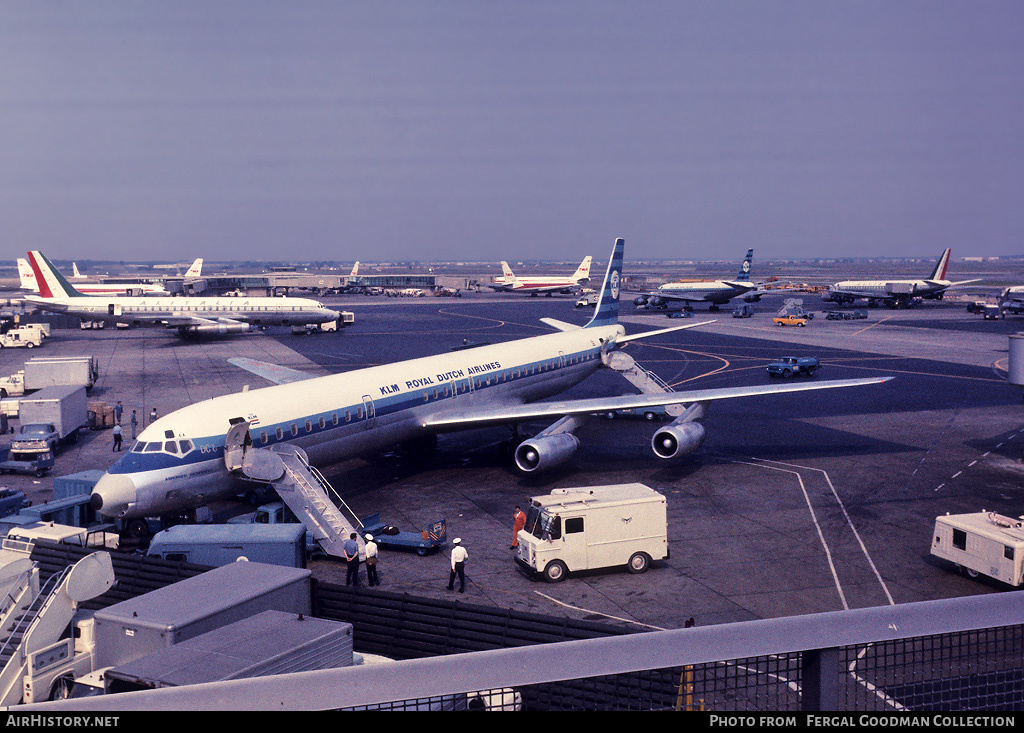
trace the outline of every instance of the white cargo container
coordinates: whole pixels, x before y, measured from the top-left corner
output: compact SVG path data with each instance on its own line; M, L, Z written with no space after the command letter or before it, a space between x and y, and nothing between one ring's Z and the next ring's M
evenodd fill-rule
M70 355L68 356L34 357L25 362L24 375L25 390L36 390L54 386L76 385L91 388L99 378L98 360L92 355Z
M517 563L530 571L540 573L550 582L562 581L568 572L609 567L624 566L632 573L644 573L652 561L669 557L667 541L667 505L665 496L641 483L558 489L547 495L530 498L526 526L518 535Z
M932 555L951 562L971 576L985 575L1013 586L1021 586L1024 581L1024 518L1013 519L993 512L982 512L936 517L931 550Z

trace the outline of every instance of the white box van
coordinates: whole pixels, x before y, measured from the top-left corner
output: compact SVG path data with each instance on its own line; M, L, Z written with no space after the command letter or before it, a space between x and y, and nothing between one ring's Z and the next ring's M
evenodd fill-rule
M667 541L667 506L665 496L642 484L633 484L557 489L548 495L530 498L526 527L518 533L517 563L532 572L540 573L550 582L560 582L570 572L624 565L631 573L641 573L647 570L652 560L660 560L669 557Z
M930 554L954 563L971 577L985 575L1013 586L1021 586L1024 581L1024 521L1003 516L993 512L983 512L936 517Z

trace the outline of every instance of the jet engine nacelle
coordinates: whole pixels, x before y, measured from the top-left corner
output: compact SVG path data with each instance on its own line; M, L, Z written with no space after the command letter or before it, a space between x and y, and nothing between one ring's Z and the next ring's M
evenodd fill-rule
M654 307L661 307L666 305L666 302L663 298L656 296L649 298L647 305Z
M706 436L704 426L697 422L686 422L678 424L672 424L662 428L655 433L652 439L652 448L659 457L669 459L694 452L701 446Z
M547 469L565 462L573 456L579 447L579 439L571 433L557 433L551 435L538 437L525 441L518 446L515 453L515 462L520 469L525 472L531 472Z
M648 303L648 296L638 296L633 300L633 304L637 306L642 306Z
M743 300L748 303L755 303L760 302L762 296L758 293L753 293L745 296Z
M242 333L247 333L250 329L249 324L243 323L232 323L228 324L222 323L215 323L213 324L205 324L192 327L186 327L187 333L197 335L220 335Z

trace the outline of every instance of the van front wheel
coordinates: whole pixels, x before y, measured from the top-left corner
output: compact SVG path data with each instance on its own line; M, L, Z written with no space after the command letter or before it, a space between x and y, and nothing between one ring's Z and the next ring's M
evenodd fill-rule
M555 583L560 582L565 579L568 571L565 563L559 560L552 560L545 568L543 574L545 578L548 582Z
M648 569L651 559L646 553L638 552L632 555L627 564L628 571L634 574L639 574L644 572Z

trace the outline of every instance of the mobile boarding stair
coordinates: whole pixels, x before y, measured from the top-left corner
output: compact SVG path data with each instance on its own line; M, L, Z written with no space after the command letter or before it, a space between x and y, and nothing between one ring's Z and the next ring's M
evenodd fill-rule
M61 640L79 605L106 592L114 584L114 574L110 555L106 552L97 552L53 575L40 588L37 566L28 559L17 561L17 574L3 579L6 592L0 612L0 624L5 636L0 652L0 706L10 706L20 703L24 695L26 676L43 672L48 665L64 663L73 651L73 639Z
M636 363L632 356L620 351L604 354L604 362L606 366L618 372L638 389L641 393L648 394L668 393L675 390L655 374ZM666 405L665 410L668 415L675 417L682 415L685 410L685 405Z
M305 452L299 447L287 444L276 445L269 448L254 448L251 444L247 421L232 425L226 436L224 457L228 469L251 481L267 484L274 488L282 500L303 524L325 554L336 557L344 557L343 546L352 532L356 534L360 555L363 555L364 542L361 522L316 468L310 465Z

